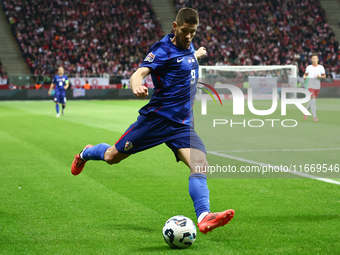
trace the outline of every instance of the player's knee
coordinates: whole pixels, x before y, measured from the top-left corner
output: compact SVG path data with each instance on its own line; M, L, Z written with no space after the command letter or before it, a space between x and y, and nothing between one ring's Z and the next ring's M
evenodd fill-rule
M201 158L193 159L193 162L191 162L191 174L196 173L201 173L206 174L206 170L208 169L209 165L209 164L205 157L203 158Z
M114 154L105 153L104 155L104 159L109 165L110 163L110 165L119 163L122 160L117 158L117 156L116 158Z
M115 164L113 163L114 155L114 151L113 147L111 147L107 149L104 154L104 158L105 162L107 162L109 164Z
M110 165L116 164L120 162L122 160L117 160L114 158L110 158L112 159L105 160L107 164L108 163Z
M105 153L104 155L104 159L108 164L113 165L111 164L116 164L123 160L123 159L127 157L127 154L126 156L123 154L119 153L115 147L116 146L111 146L113 147L108 148Z

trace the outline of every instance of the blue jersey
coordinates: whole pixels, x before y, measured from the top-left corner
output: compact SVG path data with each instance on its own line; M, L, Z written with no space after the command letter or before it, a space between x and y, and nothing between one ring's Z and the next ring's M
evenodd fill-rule
M140 109L140 114L146 114L150 112L154 112L166 118L185 125L191 125L193 116L192 109L193 100L196 92L196 87L198 76L198 65L193 44L191 42L190 49L181 49L174 45L170 40L175 36L172 34L168 34L161 40L153 45L150 49L147 56L142 63L140 67L148 67L152 68L151 74L155 90L149 103Z
M57 75L55 75L52 81L52 82L55 86L55 92L58 93L63 92L65 91L64 87L66 84L66 80L67 82L68 78L66 75L61 76Z

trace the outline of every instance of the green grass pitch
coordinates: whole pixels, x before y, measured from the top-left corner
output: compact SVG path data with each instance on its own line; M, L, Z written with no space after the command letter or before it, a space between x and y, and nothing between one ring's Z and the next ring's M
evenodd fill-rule
M212 211L220 211L232 208L236 213L234 219L229 224L206 235L199 233L193 246L185 250L171 250L164 241L161 232L166 220L174 215L183 214L197 222L193 205L188 193L188 182L189 172L183 163L177 163L170 149L163 145L132 156L119 164L111 166L101 162L88 162L83 172L78 176L73 176L69 170L74 156L88 143L96 144L104 142L113 144L138 116L138 109L148 101L68 101L64 116L55 118L54 102L36 101L0 102L0 254L242 254L340 254L340 185L307 178L208 178ZM339 148L340 101L333 99L317 99L319 123L314 123L311 118L303 123L301 112L290 107L290 117L299 120L299 126L286 132L281 126L273 129L265 127L259 129L218 127L213 133L229 132L230 136L225 146L226 154L260 162L279 164L283 159L287 163L340 163L339 150L321 151L277 151L281 149L321 148ZM222 159L235 166L252 164L233 159ZM219 108L209 106L208 114L220 116ZM208 154L208 160L213 163L221 160L218 156ZM259 101L255 105L266 110L266 103ZM205 139L204 132L208 127L196 127ZM230 110L225 113L227 119L233 118ZM237 118L257 118L246 112L246 116ZM213 146L210 141L205 141L210 151ZM249 150L242 153L235 150Z

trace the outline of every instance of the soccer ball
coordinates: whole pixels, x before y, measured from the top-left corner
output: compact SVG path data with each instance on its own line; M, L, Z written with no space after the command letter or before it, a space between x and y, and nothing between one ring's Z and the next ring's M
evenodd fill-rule
M190 218L180 215L172 217L165 223L165 224L163 228L163 235L164 239L168 245L172 248L180 249L184 249L190 247L194 242L196 238L196 227L194 223Z

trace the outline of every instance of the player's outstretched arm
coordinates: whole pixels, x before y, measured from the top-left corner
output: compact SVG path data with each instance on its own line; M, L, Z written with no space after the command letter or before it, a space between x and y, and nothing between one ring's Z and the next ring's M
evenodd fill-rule
M51 83L50 88L48 92L48 95L51 95L51 93L54 87L54 85L55 84Z
M195 52L195 56L198 60L199 59L205 56L206 54L206 49L205 47L201 47L196 51Z
M142 83L143 79L150 73L152 69L148 67L140 67L134 72L130 79L130 82L131 88L135 96L144 98L148 95L148 91L147 87L143 86Z
M66 79L64 89L66 90L69 86L69 81L67 80Z

